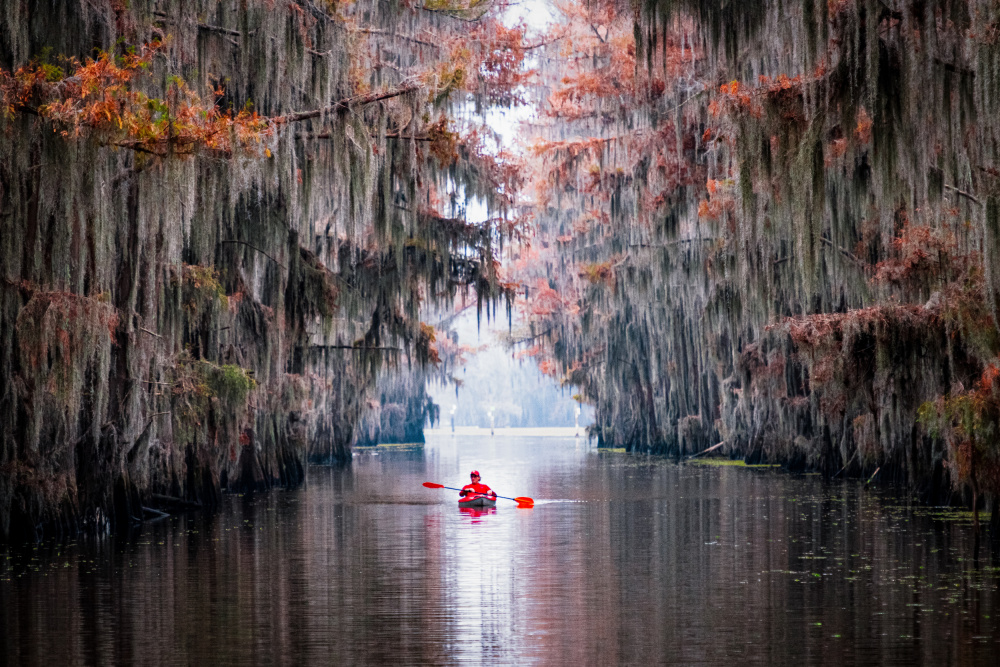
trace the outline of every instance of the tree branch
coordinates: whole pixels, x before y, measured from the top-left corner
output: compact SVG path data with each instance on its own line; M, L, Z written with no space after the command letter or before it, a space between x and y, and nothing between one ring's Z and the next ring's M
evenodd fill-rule
M371 350L396 351L400 351L402 348L390 346L364 346L342 345L310 345L309 347L313 349L333 349L356 350L362 351Z
M162 505L168 505L194 509L203 507L200 502L194 502L175 497L158 494L151 494L150 499Z
M434 141L434 138L427 136L403 135L399 133L395 133L391 134L387 133L385 136L386 139L398 139L420 141L425 142L429 142Z
M234 240L222 240L219 244L238 244L246 246L260 253L269 259L283 269L287 271L287 268L267 253L253 245L244 241Z
M437 48L442 48L441 44L437 44L406 35L384 30L371 28L362 28L357 30L357 32L368 34L383 35L407 41L426 46Z
M168 513L158 510L144 506L141 506L141 509L144 514L149 514L153 516L153 521L161 519L168 518L171 516Z
M514 346L530 342L548 335L548 334L552 332L554 327L550 327L542 332L535 335L514 340L511 340L507 342L509 346Z
M213 25L198 22L197 27L201 30L240 37L243 35L238 31L229 29Z
M423 6L419 7L421 10L436 14L440 14L453 19L469 23L479 23L492 6L488 5L479 15L474 18L467 18L459 15L455 12L468 11L472 8L460 8L450 9L446 8L438 9L430 8Z
M690 238L677 240L660 244L630 244L628 248L664 248L671 247L686 243L694 243L698 242L709 243L714 243L724 239L712 237L706 237L704 238Z
M976 197L972 194L965 191L959 189L953 186L945 184L944 188L952 191L956 193L957 195L965 197L977 204L981 206L983 205L981 201Z
M199 22L195 25L201 30L239 37L243 36L241 32L219 26ZM167 23L179 24L180 22L171 18L164 12L157 11L152 14L162 22Z
M425 142L429 142L434 141L434 138L427 136L405 135L399 133L385 134L385 139L394 139L411 140ZM295 135L297 139L330 139L333 135L329 132L324 132L316 134L300 133ZM372 139L377 139L378 135L372 135Z
M374 92L340 100L332 106L321 109L293 113L273 118L271 122L276 124L298 122L349 109L354 106L362 106L383 100L399 96L420 89L419 85L415 83L410 83L395 89L379 93Z
M534 44L523 46L522 50L526 51L530 51L539 48L552 44L565 38L565 35L561 35L551 39L542 41Z
M862 260L847 250L836 245L829 239L825 237L821 237L821 241L843 254L848 259L857 265L862 268L867 268L868 265Z

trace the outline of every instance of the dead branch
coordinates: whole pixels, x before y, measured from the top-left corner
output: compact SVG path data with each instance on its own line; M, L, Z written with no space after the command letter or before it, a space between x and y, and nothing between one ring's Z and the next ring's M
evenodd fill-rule
M386 139L397 139L418 141L425 142L430 142L435 140L429 136L406 135L402 135L398 133L384 135ZM311 134L307 133L297 133L295 136L296 139L304 140L309 139L331 139L333 135L329 132ZM372 135L372 139L378 139L378 135Z
M167 518L171 515L165 512L144 506L141 506L141 509L144 514L152 515L153 520Z
M198 22L196 25L199 30L203 30L209 32L214 32L226 35L241 37L242 33L238 31L214 25ZM152 13L163 23L168 23L179 24L180 22L171 18L164 12L157 11Z
M726 443L723 441L696 454L692 455L687 458L691 459L696 458L714 450L724 445Z
M339 349L364 351L368 350L387 351L401 351L402 348L390 346L364 346L342 345L310 345L309 347L313 349Z
M704 238L695 238L681 239L660 244L630 244L628 248L666 248L675 246L686 243L694 243L698 242L713 243L724 239L712 237L706 237Z
M193 509L200 509L203 505L199 502L194 502L176 497L159 494L151 494L150 500L155 502L161 505L174 506Z
M821 241L825 243L842 254L848 259L857 265L862 268L867 268L867 264L862 260L847 250L835 244L829 239L825 237L821 237Z
M321 109L293 113L273 118L271 122L277 124L298 122L346 110L358 106L364 106L379 101L399 96L418 90L420 86L414 82L395 89L379 93L375 92L343 99L331 106Z
M550 327L542 332L535 335L522 338L514 340L508 341L508 345L514 346L530 342L543 337L546 336L553 331L554 327Z
M982 206L983 204L976 196L968 192L961 190L956 187L946 184L944 186L945 189L950 190L956 193L957 195L965 197L972 201L978 205Z
M222 244L240 244L248 247L258 252L266 257L283 269L288 270L285 266L279 262L270 255L262 250L251 244L240 240L224 240L219 242Z
M440 49L441 45L419 39L418 38L389 31L371 28L364 28L356 30L357 32L367 34L382 35L411 42L422 45Z
M565 35L561 35L551 39L524 46L521 50L529 51L549 45L559 41L565 38Z
M457 20L468 23L477 23L489 12L492 2L486 6L486 8L473 18L467 18L459 15L455 12L463 11L463 9L451 9L447 8L437 9L424 6L419 7L421 10L436 14L438 14Z

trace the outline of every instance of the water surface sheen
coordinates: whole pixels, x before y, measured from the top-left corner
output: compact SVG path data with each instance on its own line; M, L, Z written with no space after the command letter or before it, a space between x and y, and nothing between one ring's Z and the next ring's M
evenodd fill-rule
M675 464L661 459L598 451L581 440L434 436L422 447L384 447L358 451L351 469L312 468L305 488L249 498L230 497L221 513L173 517L145 527L139 535L5 550L0 570L3 654L9 664L483 664L771 664L997 664L1000 604L996 556L975 547L970 524L941 509L924 508L855 481L829 482L776 470ZM422 488L424 480L461 487L474 467L503 496L532 495L538 504L528 511L502 499L495 510L477 514L457 508L455 492Z

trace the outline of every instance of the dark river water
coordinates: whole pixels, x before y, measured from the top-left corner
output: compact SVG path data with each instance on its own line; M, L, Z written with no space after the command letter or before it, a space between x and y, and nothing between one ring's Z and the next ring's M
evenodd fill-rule
M595 449L580 439L495 437L460 438L438 435L423 446L359 449L350 469L312 468L305 487L251 498L230 497L218 514L175 516L147 526L136 536L22 547L0 551L0 657L8 664L41 665L115 664L235 665L372 664L630 665L679 664L851 665L856 664L998 664L1000 660L1000 566L985 544L977 550L967 514L909 504L905 498L852 481L830 482L773 469L686 464ZM534 509L519 509L509 500L479 514L457 508L454 491L424 489L423 481L462 487L474 467L500 495L535 497Z

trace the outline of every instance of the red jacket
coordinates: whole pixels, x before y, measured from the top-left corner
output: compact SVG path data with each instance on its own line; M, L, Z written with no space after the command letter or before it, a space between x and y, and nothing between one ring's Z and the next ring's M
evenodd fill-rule
M460 495L463 496L473 493L487 494L492 492L489 486L479 483L470 483L462 488Z

